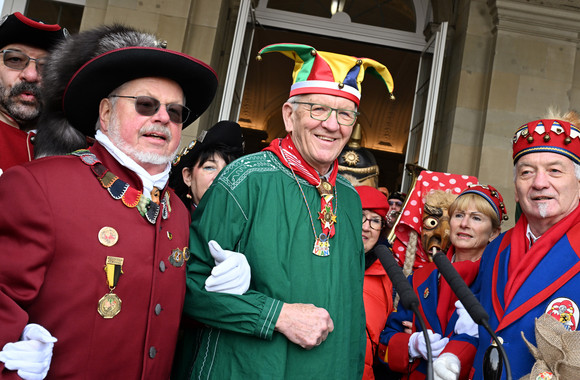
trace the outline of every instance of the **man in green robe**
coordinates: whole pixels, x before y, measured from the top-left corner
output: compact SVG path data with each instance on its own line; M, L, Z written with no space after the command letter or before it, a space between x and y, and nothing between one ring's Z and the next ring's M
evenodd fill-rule
M190 239L191 258L187 269L187 288L184 313L206 325L200 331L196 353L180 364L181 373L191 379L310 379L321 378L358 379L362 378L365 350L365 322L362 292L364 269L364 250L361 237L361 204L357 193L345 179L337 175L338 167L337 158L350 137L358 112L361 82L366 68L371 66L384 80L392 93L392 79L386 67L376 61L317 51L308 45L278 44L261 49L260 54L278 50L296 61L294 82L288 101L281 107L288 136L274 140L264 151L240 158L225 168L206 193L193 216ZM208 292L205 287L215 263L207 243L212 240L217 241L223 249L241 252L246 256L251 268L252 280L249 290L243 294Z

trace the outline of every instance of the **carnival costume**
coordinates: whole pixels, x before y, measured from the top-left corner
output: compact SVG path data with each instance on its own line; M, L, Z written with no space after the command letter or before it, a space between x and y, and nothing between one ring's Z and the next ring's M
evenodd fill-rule
M577 206L575 210L551 227L532 244L527 237L528 220L523 213L514 227L493 241L486 249L481 259L480 272L473 289L482 304L490 315L489 325L502 340L511 366L512 377L517 380L530 372L535 360L524 341L522 334L534 346L536 342L534 331L535 319L546 313L560 321L568 331L577 331L580 314L579 308L580 268L580 210ZM513 154L514 166L524 154L544 152L555 153L567 157L576 164L580 163L580 132L576 126L561 120L537 120L519 127L513 139ZM483 379L483 359L492 339L486 330L479 327L479 344L474 365L476 379ZM501 378L506 378L504 370Z
M47 379L87 378L104 379L168 379L170 374L185 290L185 263L189 257L188 244L189 212L166 185L170 164L158 174L149 173L98 130L97 141L89 150L79 150L69 155L43 158L10 169L0 177L0 261L0 346L6 351L6 343L19 343L21 333L28 322L40 325L56 338ZM63 89L53 101L61 107L52 114L56 125L65 125L93 137L99 114L99 104L116 88L131 80L152 77L162 77L175 82L182 88L193 114L192 121L207 108L217 89L217 77L210 67L192 57L159 47L154 36L121 25L101 27L77 34L58 47L48 66L51 87ZM0 377L17 378L16 371L8 371L2 363Z
M409 276L409 280L420 302L419 309L428 329L450 339L443 351L455 354L460 360L462 364L460 379L466 379L474 356L477 339L465 334L454 335L454 327L458 318L455 305L457 298L445 280L440 278L438 270L434 263L428 263ZM413 321L413 332L422 332L420 324L416 322L414 312L406 309L399 303L397 311L390 314L385 328L381 334L379 355L389 367L393 371L405 374L407 379L424 379L426 371L426 362L421 358L413 360L409 355L409 339L411 335L403 331L402 321ZM464 261L452 264L469 286L477 275L478 262ZM452 246L446 254L450 260L453 256Z
M0 49L11 44L23 44L44 50L49 50L68 36L68 31L55 24L46 24L42 22L27 18L19 12L16 12L3 18L0 24ZM27 132L7 123L0 121L0 175L9 168L15 165L31 161L34 156L33 144L34 136L34 132ZM12 118L9 113L4 112L6 118ZM34 84L28 83L31 86L40 86L38 82ZM5 70L15 70L6 68ZM37 99L38 103L42 100Z
M164 191L160 198L168 200L153 224L142 216L137 207L127 207L135 201L129 189L123 198L117 199L103 186L93 171L94 165L89 165L76 156L46 158L13 168L2 175L0 190L0 231L0 253L3 263L0 267L0 345L19 340L21 331L27 323L39 323L57 338L48 378L62 379L85 373L94 378L113 378L136 379L167 378L169 374L185 290L184 250L188 244L188 212L173 193ZM85 152L85 161L97 159L103 166L137 192L142 190L141 182L136 174L120 165L98 142L91 150L94 157ZM14 191L24 186L28 191ZM132 348L111 351L121 347Z
M300 154L289 135L282 139L274 139L265 151L240 158L223 169L204 196L193 216L190 241L193 258L188 265L185 313L208 325L202 332L200 349L192 367L190 378L217 379L251 377L255 379L292 379L337 377L351 379L362 378L364 359L365 333L362 291L364 264L361 223L362 215L360 199L351 184L338 174L338 163L335 158L328 173L318 173ZM358 106L360 99L360 85L366 68L372 68L392 93L392 79L386 67L374 60L318 51L309 45L291 44L276 44L260 49L259 56L271 52L280 52L295 61L290 97L307 94L323 94L346 98ZM274 329L284 303L310 304L327 310L334 323L334 329L321 344L309 350L305 350ZM204 284L214 264L206 243L211 239L218 240L223 248L244 253L252 269L252 279L249 291L242 295L209 293L204 290Z

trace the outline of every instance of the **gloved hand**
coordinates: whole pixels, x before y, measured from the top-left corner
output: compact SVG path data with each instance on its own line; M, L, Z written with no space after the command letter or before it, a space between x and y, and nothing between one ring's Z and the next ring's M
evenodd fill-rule
M423 359L427 359L427 348L423 332L416 332L411 335L408 346L409 348L409 354L410 358L417 358L422 357ZM440 334L431 332L431 330L427 330L427 331L431 345L433 359L437 358L440 354L446 345L449 340L447 337L442 338Z
M434 380L458 380L460 373L461 365L460 361L457 356L451 353L447 352L440 355L433 363Z
M479 328L477 324L473 320L469 314L460 301L456 301L455 304L456 310L459 317L455 324L454 331L457 334L466 334L476 338L480 337L479 336Z
M223 250L219 244L215 241L211 240L208 244L216 265L212 270L210 275L205 282L205 289L210 292L217 292L235 294L240 295L246 292L249 288L251 277L251 269L244 254L227 250Z
M20 377L26 380L41 380L45 378L49 369L53 352L53 347L57 339L50 334L45 328L37 324L29 324L25 326L20 341L12 343L7 343L0 352L0 361L4 362L6 368L10 370L15 370Z

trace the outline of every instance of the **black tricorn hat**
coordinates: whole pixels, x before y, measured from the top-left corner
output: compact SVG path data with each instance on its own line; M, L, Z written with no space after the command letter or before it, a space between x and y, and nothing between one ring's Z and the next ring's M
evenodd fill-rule
M127 47L112 50L96 57L85 64L76 72L66 86L63 98L63 109L65 116L71 125L86 135L92 135L98 116L99 104L102 99L107 97L114 89L127 82L135 79L147 77L162 77L171 79L181 86L186 100L186 105L191 111L190 117L183 124L183 128L194 121L207 109L214 97L217 87L217 77L215 72L211 67L200 61L185 54L161 48L149 47Z
M16 43L20 43L40 48L45 50L49 50L59 42L69 36L67 29L61 27L57 24L46 24L40 21L34 20L26 17L19 12L14 13L4 17L0 23L0 49L10 44Z

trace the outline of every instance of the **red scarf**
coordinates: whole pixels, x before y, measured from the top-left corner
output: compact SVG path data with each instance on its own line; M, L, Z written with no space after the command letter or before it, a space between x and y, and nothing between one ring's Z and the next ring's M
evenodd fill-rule
M457 301L457 297L445 279L441 276L439 283L439 293L437 311L438 318L441 324L442 331L445 332L447 324L455 310L455 302ZM479 267L479 260L474 262L467 260L466 261L456 262L452 263L452 264L466 284L470 286L474 280L478 273ZM451 245L447 252L447 256L450 261L452 260L454 253L454 249Z
M296 148L289 134L284 138L273 139L269 146L262 150L273 152L285 166L291 170L297 175L304 179L310 184L316 186L320 185L321 181L319 173L303 159L300 153ZM336 180L338 171L338 163L335 159L328 181L334 188L336 184ZM330 238L335 235L335 228L333 223L330 229L325 227L324 220L321 220L321 226L324 233ZM321 197L321 214L327 206L333 211L332 198L329 202L323 197Z
M518 290L538 264L551 249L572 227L580 222L580 207L577 207L573 212L550 228L528 249L528 240L526 235L528 223L527 219L523 213L512 231L510 245L511 246L508 270L508 279L504 292L504 297L506 308L510 303Z

